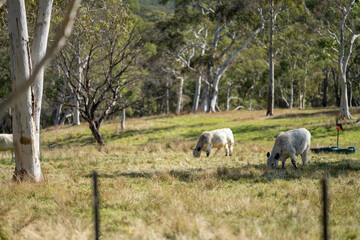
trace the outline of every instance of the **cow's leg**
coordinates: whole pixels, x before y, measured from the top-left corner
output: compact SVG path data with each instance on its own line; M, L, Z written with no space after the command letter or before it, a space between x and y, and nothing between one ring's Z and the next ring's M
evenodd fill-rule
M309 145L306 149L301 155L303 165L307 165L307 157L309 149Z
M211 152L212 145L210 142L207 146L207 149L206 152L208 158Z
M286 169L285 165L286 159L285 157L282 161L281 159L282 165L282 169Z
M225 156L228 156L229 154L229 149L228 144L225 144L224 149L225 147L225 152L226 152Z
M296 157L294 153L293 152L290 156L291 161L293 165L296 169L298 168L296 160Z
M233 149L233 145L231 143L230 146L229 156L232 156Z

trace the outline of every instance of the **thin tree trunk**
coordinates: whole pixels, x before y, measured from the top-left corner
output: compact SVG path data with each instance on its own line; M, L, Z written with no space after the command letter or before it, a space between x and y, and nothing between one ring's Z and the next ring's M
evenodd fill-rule
M281 87L280 89L281 97L282 99L285 103L287 108L289 108L290 104L289 103L285 97L283 93L283 91Z
M125 124L126 112L125 108L120 112L122 112L121 123L121 129L122 131L125 130Z
M325 75L324 73L325 77L323 81L323 98L322 103L323 107L327 107L327 103L328 101L327 97L328 87L328 83L329 73L326 69Z
M183 91L184 77L182 76L180 76L179 79L180 80L178 92L178 98L177 105L176 114L180 114L182 108L183 98Z
M192 107L192 111L193 113L197 111L199 106L199 102L201 90L201 83L202 79L201 75L200 75L197 80L196 82L196 86L194 98Z
M92 122L89 123L89 127L95 139L100 146L105 146L105 143L103 138L99 131L99 127L96 123L92 121Z
M251 87L250 95L250 99L249 110L253 110L252 103L253 96L253 92L254 86Z
M166 78L166 92L165 97L166 105L165 103L166 107L166 114L168 115L170 111L169 108L169 88L170 88L169 84L169 80L170 79Z
M226 97L227 95L226 102L226 111L229 111L230 107L230 99L231 101L230 92L232 84L230 83L228 83L227 88L227 93Z
M75 107L72 109L73 113L73 125L80 125L80 117L79 102L76 96L76 92L80 90L83 77L83 64L81 60L80 47L80 42L78 42L77 54L76 59L77 57L78 78L78 82L75 91L73 92L74 94L73 103Z
M333 79L334 85L334 91L336 103L337 106L340 107L340 99L339 88L339 84L337 74L333 68L331 68L332 72Z
M341 91L340 114L340 118L345 119L352 119L350 112L348 103L347 86L346 72L348 63L352 52L352 48L355 41L360 35L360 34L356 34L357 29L350 30L351 34L348 38L348 43L345 43L345 38L346 34L344 34L348 26L346 24L346 20L352 9L352 7L356 0L352 0L349 4L344 13L340 26L340 46L338 64L338 68L341 79ZM346 51L345 49L346 46Z
M206 112L208 111L209 101L209 91L210 85L209 87L208 81L207 83L205 80L204 85L201 96L201 103L200 108L201 112Z
M294 74L296 66L297 60L295 57L293 64L292 64L290 60L290 64L291 66L290 68L291 72L290 91L290 99L289 108L291 109L293 108L294 100Z
M34 115L36 110L34 99L34 94L29 88L25 93L14 105L13 120L13 132L15 159L15 171L13 177L14 180L20 181L28 179L37 182L39 182L42 178L40 163L39 154L36 138L36 131ZM11 73L13 85L13 91L30 77L31 69L31 60L28 35L25 6L24 0L7 0L8 12L8 22L11 57Z
M291 78L290 87L290 97L289 108L291 109L293 108L294 98L294 83L293 78Z
M348 81L349 85L349 106L351 109L352 105L353 96L352 91L352 85L351 81Z
M350 113L348 102L348 97L346 79L346 74L341 74L342 79L341 82L341 94L340 111L340 118L345 119L351 119L352 117Z
M43 0L38 2L37 18L36 21L34 33L34 38L32 46L31 56L32 62L32 66L36 66L45 55L46 54L47 44L49 32L51 17L51 13L53 2L53 0ZM35 109L34 116L35 114L35 120L36 138L35 138L38 154L40 156L40 122L42 101L43 91L44 69L43 67L36 76L36 80L32 87Z
M218 85L220 80L222 76L222 74L216 73L216 75L213 82L212 92L210 100L210 112L216 112L217 99L218 95L218 90L219 92ZM219 69L218 71L220 71Z
M300 104L299 108L301 109L305 109L305 105L306 91L307 74L307 69L308 61L306 61L305 66L305 73L302 89L302 94L299 96L301 96L300 100Z
M62 109L64 99L66 86L66 82L65 81L61 88L60 94L58 98L58 105L55 116L54 122L54 126L57 126L59 124L61 111Z
M271 0L270 13L270 34L269 53L269 68L270 66L269 73L269 80L268 99L268 104L266 116L271 116L273 115L274 105L274 65L273 56L274 58L273 51L273 42L274 22L274 4L273 0Z
M60 124L62 127L65 123L66 119L72 116L72 113L69 112L71 112L69 108L65 111L65 113L62 118L60 122Z

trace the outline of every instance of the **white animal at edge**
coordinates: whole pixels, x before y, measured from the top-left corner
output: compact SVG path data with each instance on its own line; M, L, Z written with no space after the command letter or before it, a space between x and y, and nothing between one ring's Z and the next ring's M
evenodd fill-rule
M206 151L207 157L210 155L212 147L213 148L218 148L216 149L225 148L226 154L225 156L232 156L234 141L233 133L232 133L231 129L227 128L223 128L225 129L219 129L211 131L205 131L205 132L201 134L194 149L193 150L193 157L200 157L202 151Z
M268 151L267 156L267 165L269 169L273 169L277 167L280 160L282 163L282 168L285 168L285 163L286 159L290 157L292 163L295 168L298 168L296 161L296 156L301 155L303 165L307 165L307 155L310 147L311 139L311 133L307 129L303 128L298 128L300 129L295 129L284 132L280 132L275 141L271 154Z
M11 134L0 134L0 151L11 151L13 157L13 135Z

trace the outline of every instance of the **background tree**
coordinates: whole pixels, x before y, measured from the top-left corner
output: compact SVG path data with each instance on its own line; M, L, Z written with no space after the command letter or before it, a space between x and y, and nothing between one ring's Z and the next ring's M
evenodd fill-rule
M39 158L39 149L36 145L35 113L36 109L34 98L34 94L31 90L31 85L35 83L42 69L64 44L66 38L71 31L71 28L79 2L75 0L70 3L67 15L61 28L57 38L52 46L36 66L32 70L28 36L25 6L24 1L8 1L8 15L9 35L11 54L11 70L13 82L13 91L5 102L0 105L0 114L13 105L14 105L13 125L13 132L15 159L16 167L15 165L14 180L20 180L29 179L35 181L40 181L42 177ZM46 15L46 13L41 14Z
M89 123L89 127L95 139L99 145L104 146L105 142L99 130L105 119L114 114L136 103L139 99L134 99L134 93L138 85L139 80L139 76L136 72L135 61L139 59L140 52L144 51L145 43L138 27L141 23L135 19L129 17L128 9L122 4L118 2L112 2L106 6L101 3L84 2L84 6L81 11L84 20L78 23L77 28L85 29L85 26L89 26L82 34L71 39L71 45L79 44L83 50L81 59L86 59L84 65L83 74L79 75L78 67L79 63L78 51L74 51L70 47L65 49L62 53L61 60L67 81L70 88L79 103L78 107L71 101L64 102L67 105L79 109L81 115L84 120Z

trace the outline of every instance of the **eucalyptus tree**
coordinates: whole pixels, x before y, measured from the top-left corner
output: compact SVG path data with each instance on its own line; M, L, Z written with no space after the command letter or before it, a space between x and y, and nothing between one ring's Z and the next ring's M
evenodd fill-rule
M16 167L15 166L14 179L21 179L28 178L37 181L41 180L42 176L40 164L39 141L39 108L41 108L41 101L43 68L37 76L36 84L32 88L27 90L25 95L14 105L13 122L14 147ZM41 58L45 55L46 44L48 35L50 16L49 11L51 12L52 1L41 1L38 10L38 22L35 29L35 35L33 47L33 54L30 54L29 39L27 25L25 6L25 2L20 0L12 0L7 2L8 12L9 34L11 53L11 71L13 82L15 89L23 82L27 81L31 73L32 64L37 64ZM30 58L33 57L33 63Z
M201 98L200 110L206 112L215 112L216 108L219 89L220 80L234 60L247 47L249 42L260 32L264 25L264 20L262 16L262 10L256 7L258 3L251 1L239 1L231 0L223 1L187 0L179 0L174 4L178 7L175 13L186 17L182 19L185 23L189 24L188 29L195 25L201 28L193 28L196 32L202 30L202 35L201 39L195 33L195 42L201 51L195 62L199 65L199 72L204 75L202 82L204 83ZM195 96L197 97L200 90L198 85ZM197 21L189 21L195 19ZM194 103L196 104L196 97Z
M320 22L318 29L319 35L331 39L331 44L327 45L328 49L333 51L337 55L337 59L332 59L338 64L338 74L340 78L341 86L340 111L340 118L347 119L351 119L352 117L350 113L348 97L348 92L347 69L352 52L353 47L355 44L357 39L360 35L359 29L360 23L359 18L360 8L359 4L356 0L340 1L330 0L332 1L312 1L307 3L308 8L310 9ZM331 55L329 55L330 59Z
M264 21L261 8L255 8L256 3L248 4L246 2L232 1L193 1L193 5L213 20L215 27L213 31L209 35L209 39L211 42L208 46L209 49L206 58L208 59L205 70L206 81L211 84L211 92L203 91L203 98L206 99L206 94L209 94L210 98L209 109L201 109L205 111L215 112L216 108L219 88L219 82L229 66L240 53L246 48L248 44L264 27Z
M192 110L192 113L196 111L198 107L201 87L202 75L201 71L197 67L196 61L198 60L198 56L203 56L206 46L207 27L204 27L201 20L202 16L197 13L191 7L183 6L178 9L174 15L163 21L157 22L156 27L157 31L159 31L159 35L155 41L158 46L158 54L162 54L165 53L173 59L169 65L165 70L168 72L172 72L175 78L179 80L177 108L176 109L176 114L179 114L182 107L183 87L185 78L190 74L198 74L197 78ZM198 21L198 25L194 23ZM170 65L172 69L169 69Z
M38 53L42 57L37 64L33 68L31 60L31 55L26 17L25 2L21 0L10 0L7 2L8 12L8 23L11 54L11 73L13 84L12 92L6 101L1 103L0 108L0 114L13 105L14 106L13 123L14 153L15 151L15 165L14 180L20 180L29 179L37 182L42 179L38 141L36 135L36 123L35 116L37 109L35 91L30 87L36 82L43 71L42 69L59 50L64 45L65 39L71 32L71 28L76 12L79 1L72 1L66 17L58 35L51 48L49 48L46 54ZM51 17L46 12L47 7L39 7L37 11L41 11L38 15ZM43 35L47 34L48 30L44 29L40 29L36 28L36 33ZM42 37L35 36L34 39L41 41ZM39 20L37 24L49 25ZM40 51L41 47L35 47L36 50ZM45 18L44 21L50 20Z
M80 106L76 106L73 101L66 101L67 106L75 107L79 110L82 117L89 125L90 130L96 141L100 146L104 146L105 142L103 137L100 132L100 128L103 122L110 116L134 104L138 101L136 94L138 90L140 77L135 62L139 60L140 55L146 48L144 38L141 27L141 22L132 17L125 5L117 1L98 2L88 1L84 1L84 7L80 9L83 17L83 21L78 22L76 28L83 30L79 35L69 40L71 45L79 44L82 48L82 57L85 61L82 76L77 69L79 64L77 51L74 51L69 47L62 52L61 59L63 69L68 76L68 85L72 90Z
M339 38L335 37L335 39L339 45L339 58L338 62L339 66L339 70L341 78L341 89L340 118L352 119L352 117L349 110L347 86L347 68L352 51L352 49L356 39L360 36L359 25L360 27L358 16L360 12L360 7L358 4L354 5L355 0L351 0L345 6L339 1L341 12L342 10L342 18L340 24L339 34ZM352 15L356 19L350 19L350 14L353 9Z

